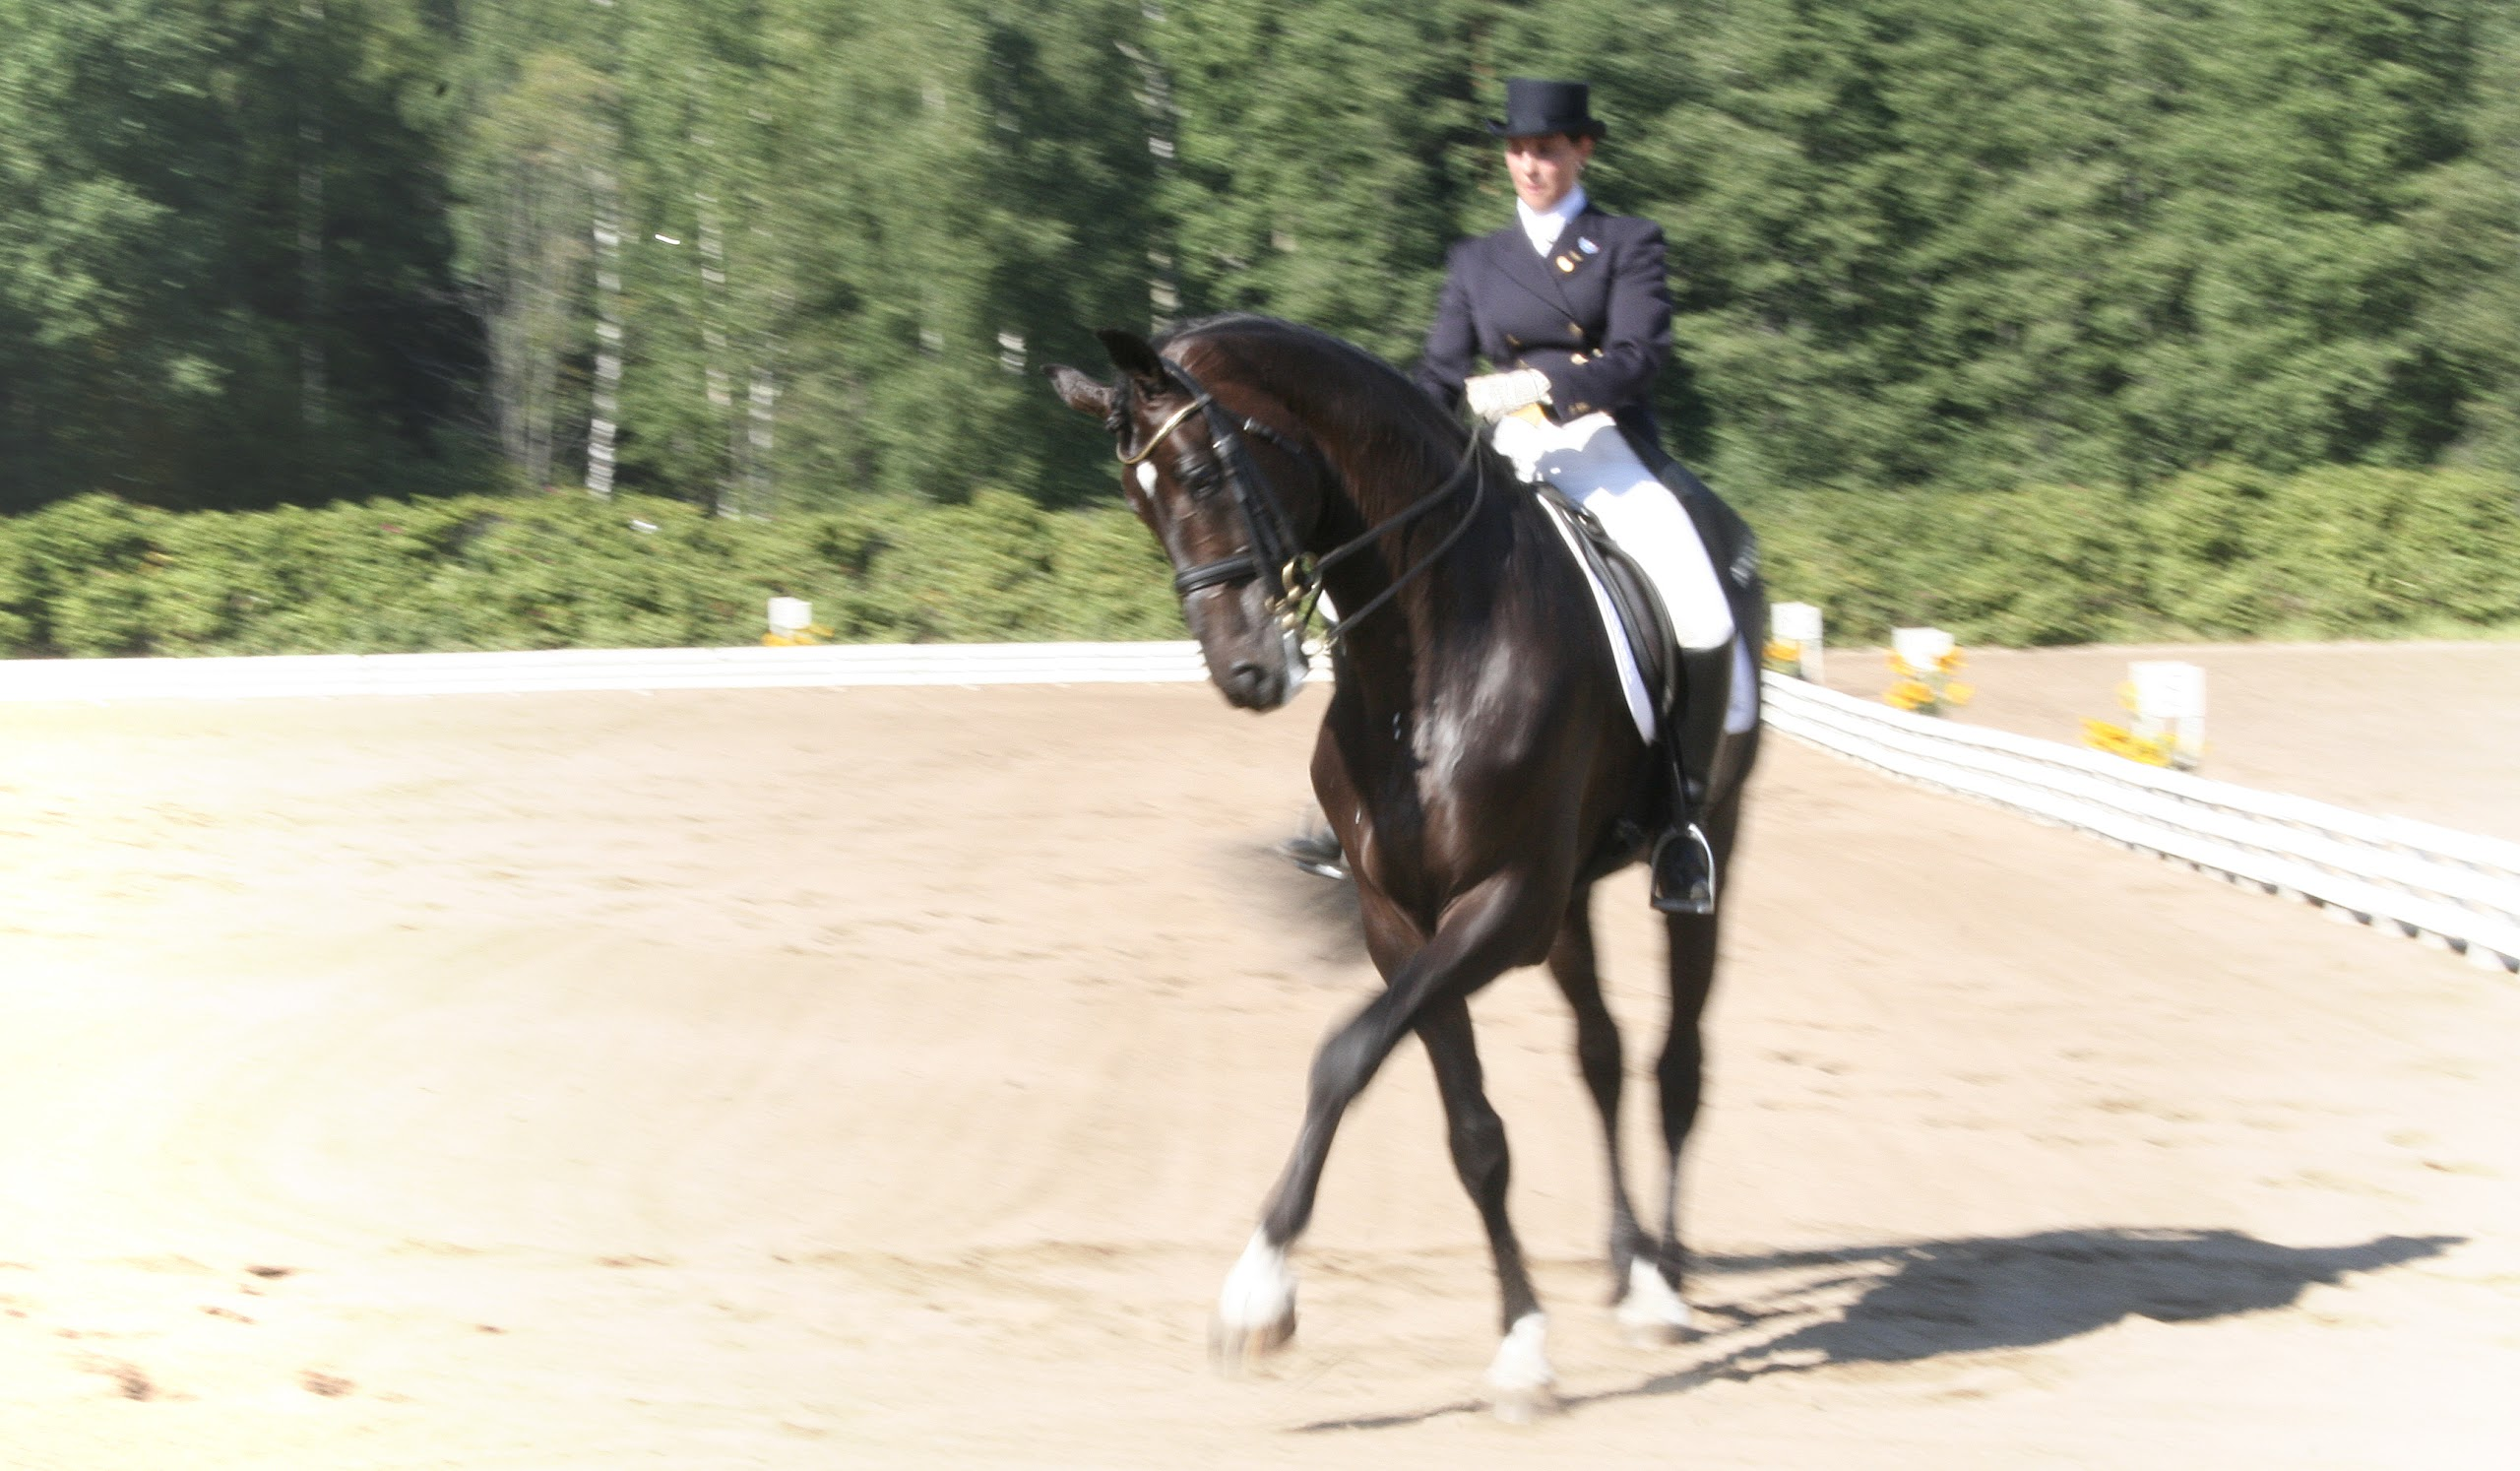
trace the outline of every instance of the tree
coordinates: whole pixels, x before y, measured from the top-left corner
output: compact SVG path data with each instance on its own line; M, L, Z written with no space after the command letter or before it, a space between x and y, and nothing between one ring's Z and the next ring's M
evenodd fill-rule
M24 506L93 487L171 504L251 504L445 483L475 468L442 431L459 417L475 349L452 282L439 135L427 102L435 42L405 0L329 0L328 6L104 0L81 7L0 0L11 44L0 57L0 422L8 480L0 504Z
M490 347L489 402L501 449L529 485L549 484L576 422L570 411L585 384L563 376L590 337L596 186L608 155L609 83L586 64L558 51L539 51L524 59L512 83L492 91L467 143L464 263Z
M1460 149L1471 134L1472 5L1366 0L1166 0L1148 33L1170 82L1178 167L1166 173L1163 195L1188 312L1256 309L1337 333L1403 362L1416 355L1440 284L1445 252L1463 223Z
M2520 485L2520 17L2501 10L2482 26L2463 156L2428 176L2425 206L2409 219L2409 232L2420 252L2417 279L2433 287L2422 324L2456 396L2462 437L2454 454Z
M781 435L783 475L808 499L850 489L959 499L991 485L1065 499L1108 483L1091 467L1099 437L1053 403L1027 368L1054 354L1092 361L1091 325L1142 319L1152 166L1141 118L1123 106L1138 78L1118 44L1130 36L1136 7L1106 3L1042 9L983 0L946 0L918 7L779 0L768 11L771 114L784 119L774 187L798 314L783 345L794 432Z

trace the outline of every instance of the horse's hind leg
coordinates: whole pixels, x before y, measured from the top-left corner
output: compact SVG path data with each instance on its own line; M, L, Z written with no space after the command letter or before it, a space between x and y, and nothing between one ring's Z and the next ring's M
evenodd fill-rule
M1451 1150L1458 1174L1479 1212L1489 1239L1500 1289L1502 1341L1486 1376L1494 1410L1499 1417L1517 1424L1554 1407L1553 1375L1544 1351L1545 1324L1506 1209L1511 1163L1503 1125L1483 1092L1483 1078L1466 999L1449 995L1428 1005L1416 1026L1435 1072L1447 1118Z
M1704 1060L1700 1023L1715 972L1719 916L1668 915L1671 1002L1670 1029L1658 1068L1666 1167L1662 1230L1653 1274L1638 1273L1639 1286L1659 1290L1658 1300L1668 1306L1664 1315L1666 1337L1675 1337L1688 1323L1688 1311L1679 1296L1686 1258L1679 1237L1679 1187L1683 1150L1698 1114L1702 1098Z
M1548 958L1548 970L1571 1006L1576 1024L1576 1050L1581 1072L1601 1119L1605 1140L1609 1200L1608 1260L1612 1279L1611 1300L1632 1336L1658 1333L1669 1316L1668 1292L1655 1293L1661 1282L1652 1274L1653 1244L1637 1221L1625 1183L1619 1124L1624 1078L1623 1051L1619 1031L1604 1000L1598 973L1590 911L1591 885L1584 885L1573 896ZM1646 1322L1628 1321L1640 1309L1649 1314Z

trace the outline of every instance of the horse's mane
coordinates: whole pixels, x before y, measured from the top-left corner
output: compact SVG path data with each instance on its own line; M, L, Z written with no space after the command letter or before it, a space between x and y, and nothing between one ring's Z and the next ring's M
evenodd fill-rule
M1479 443L1393 364L1357 345L1319 329L1259 313L1226 312L1182 322L1152 340L1155 351L1178 356L1202 343L1214 342L1221 348L1236 340L1256 340L1259 344L1292 350L1313 359L1296 382L1252 380L1304 410L1356 453L1385 466L1434 477L1447 473L1464 451L1479 452ZM1325 381L1324 371L1338 375L1336 381Z
M1177 345L1185 348L1199 340L1242 335L1277 340L1283 345L1318 352L1339 360L1346 367L1381 381L1382 387L1422 400L1414 383L1396 367L1372 352L1325 331L1269 315L1239 311L1219 313L1182 322L1153 338L1151 345L1159 352Z

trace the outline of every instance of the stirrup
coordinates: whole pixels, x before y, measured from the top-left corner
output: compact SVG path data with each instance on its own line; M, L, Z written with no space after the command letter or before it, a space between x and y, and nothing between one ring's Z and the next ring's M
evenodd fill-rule
M1711 846L1698 824L1692 822L1667 830L1657 842L1651 858L1652 907L1661 913L1684 915L1712 915L1716 908L1716 865Z
M1302 871L1328 880L1345 881L1351 876L1339 841L1327 831L1305 833L1284 841L1277 850Z

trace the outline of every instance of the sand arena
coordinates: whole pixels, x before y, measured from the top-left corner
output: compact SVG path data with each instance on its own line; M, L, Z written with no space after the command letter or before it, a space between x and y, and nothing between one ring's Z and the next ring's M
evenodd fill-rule
M2484 1467L2509 1455L2520 1363L2520 989L2436 954L1773 742L1759 779L1711 1027L1713 1094L1690 1173L1702 1337L1663 1351L1625 1347L1602 1308L1600 1167L1558 999L1537 973L1510 974L1476 1004L1569 1414L1516 1432L1468 1408L1494 1330L1483 1241L1449 1168L1426 1068L1405 1046L1344 1130L1304 1250L1301 1336L1263 1377L1226 1383L1204 1368L1204 1311L1291 1137L1311 1042L1372 983L1339 894L1266 855L1297 814L1315 706L1252 720L1199 687L759 691L0 709L0 1464L13 1468L1111 1466ZM2217 775L2519 837L2520 648L2215 653ZM1986 656L1974 717L2039 729L2107 707L2110 653ZM1604 963L1637 1067L1658 1039L1657 937L1632 871L1602 894Z

